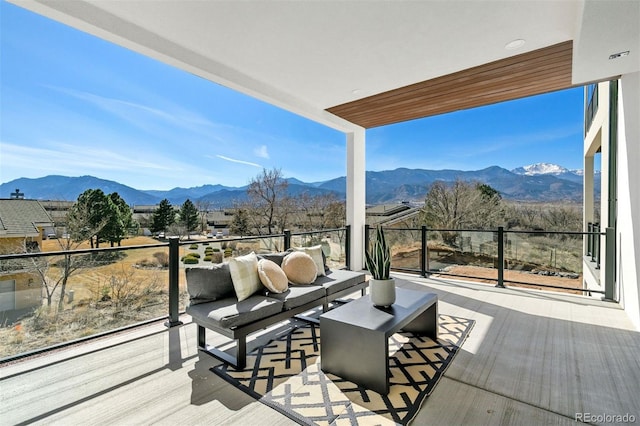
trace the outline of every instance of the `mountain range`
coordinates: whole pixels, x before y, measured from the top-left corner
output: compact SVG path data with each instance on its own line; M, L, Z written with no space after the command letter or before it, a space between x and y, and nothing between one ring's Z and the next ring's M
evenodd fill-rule
M437 181L452 182L459 180L485 183L499 191L503 198L510 200L529 201L573 201L578 202L582 200L582 170L569 170L553 164L540 163L509 170L496 166L474 171L409 169L401 168L385 171L366 171L366 202L370 204L392 203L402 201L415 201L422 202L431 184ZM166 198L174 205L181 205L185 200L209 202L213 208L231 207L235 201L247 200L246 187L229 187L217 184L188 188L174 188L170 190L139 190L119 183L90 176L70 177L53 175L40 178L19 178L0 185L0 198L8 198L17 188L29 199L74 201L87 189L100 189L106 193L117 192L129 205L154 205ZM346 189L346 177L339 177L324 182L306 183L294 178L287 178L289 195L295 196L306 192L311 196L331 193L344 200ZM600 188L597 181L595 187Z

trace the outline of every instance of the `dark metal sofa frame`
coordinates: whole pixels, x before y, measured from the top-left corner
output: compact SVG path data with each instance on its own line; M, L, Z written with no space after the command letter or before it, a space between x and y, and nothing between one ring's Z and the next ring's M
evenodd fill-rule
M296 316L302 313L322 305L324 313L328 310L329 303L339 301L339 299L359 290L364 297L369 282L366 280L350 287L299 306L253 322L236 327L228 328L206 326L201 324L196 317L192 317L198 328L198 348L213 357L230 365L237 370L243 370L246 366L246 359L247 349L246 340L248 335L252 333ZM235 357L228 353L206 343L206 328L237 341L236 346L236 353ZM310 319L306 317L298 317L308 322Z

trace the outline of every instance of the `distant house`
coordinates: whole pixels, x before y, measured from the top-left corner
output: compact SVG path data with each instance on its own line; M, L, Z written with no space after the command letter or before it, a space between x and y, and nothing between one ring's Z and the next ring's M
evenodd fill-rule
M420 214L421 210L420 208L413 207L407 203L403 202L404 203L382 204L366 208L366 224L372 227L378 226L391 227L416 227L413 223L416 217Z
M4 254L40 251L43 238L46 232L54 229L54 222L39 201L12 197L8 199L0 199L0 253ZM12 322L21 315L40 305L42 298L42 287L39 276L32 271L24 264L17 260L7 262L0 265L0 322Z

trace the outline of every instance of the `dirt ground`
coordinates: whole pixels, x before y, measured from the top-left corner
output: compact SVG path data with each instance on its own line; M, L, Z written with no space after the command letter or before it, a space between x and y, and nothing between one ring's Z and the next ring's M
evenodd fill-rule
M556 289L546 286L553 286L580 289L582 288L582 277L574 278L569 278L557 276L547 276L512 270L504 270L504 276L505 280L509 280L530 283L534 285L525 285L507 281L504 285L533 289L555 291L574 294L582 294L582 291L574 291L562 289ZM434 274L431 276L438 277L460 279L494 285L497 283L497 269L475 265L451 265L446 268L447 274ZM417 244L412 246L405 246L399 249L393 251L393 265L400 267L415 268L419 263L420 249ZM430 250L435 251L450 252L450 249L436 246L429 246ZM545 286L537 286L534 284L544 284ZM465 261L461 258L461 262Z
M582 278L574 279L552 276L546 276L516 271L504 270L504 279L535 284L544 284L548 286L555 286L582 289ZM474 266L452 266L446 271L450 274L471 277L479 277L477 278L463 278L475 282L489 283L495 285L497 277L497 270L493 269ZM543 286L525 285L510 282L506 281L504 286L512 286L533 289L556 291L575 294L582 294L582 291L575 291L560 289L555 289ZM435 274L431 276L451 277L451 275L439 275Z

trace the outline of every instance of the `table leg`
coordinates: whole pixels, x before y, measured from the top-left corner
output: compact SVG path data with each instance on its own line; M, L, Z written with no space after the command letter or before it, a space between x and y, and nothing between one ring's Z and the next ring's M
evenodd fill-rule
M383 332L363 329L346 324L321 318L321 368L324 372L334 374L340 377L382 394L387 394L389 389L388 378L389 374L388 359L388 340Z
M410 323L403 327L403 331L413 332L417 334L424 335L433 338L435 341L438 337L438 304L437 301L417 317Z

